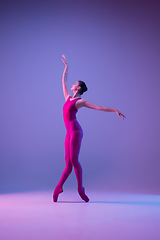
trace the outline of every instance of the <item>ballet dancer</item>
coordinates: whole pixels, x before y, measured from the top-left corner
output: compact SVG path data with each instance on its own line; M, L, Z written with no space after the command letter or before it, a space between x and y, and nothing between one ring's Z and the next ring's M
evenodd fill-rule
M125 116L117 110L110 108L93 104L81 98L82 94L87 91L87 87L85 83L79 80L70 88L73 93L72 98L69 94L66 83L67 79L67 73L68 65L66 60L65 55L62 55L62 61L64 62L65 66L62 78L62 82L63 92L65 99L65 103L63 107L63 116L66 129L65 146L65 161L66 165L59 182L54 191L53 198L53 202L57 202L59 194L63 192L63 185L71 173L72 171L72 166L74 169L78 185L78 192L80 196L86 203L90 200L85 193L85 190L82 183L82 168L79 162L78 158L80 150L83 133L82 129L76 118L76 114L79 108L85 107L102 111L109 112L116 112L118 116L124 120Z

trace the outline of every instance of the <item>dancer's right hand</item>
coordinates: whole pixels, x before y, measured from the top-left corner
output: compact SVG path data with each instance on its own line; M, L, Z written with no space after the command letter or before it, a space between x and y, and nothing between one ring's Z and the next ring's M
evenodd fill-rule
M62 58L63 59L61 59L67 67L67 61L65 55L63 53Z

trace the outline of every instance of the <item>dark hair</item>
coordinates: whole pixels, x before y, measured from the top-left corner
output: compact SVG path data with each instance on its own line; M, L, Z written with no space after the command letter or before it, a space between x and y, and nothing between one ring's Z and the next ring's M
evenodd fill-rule
M79 80L78 82L80 87L82 88L79 90L80 95L81 95L85 92L87 91L87 87L85 83L83 81Z

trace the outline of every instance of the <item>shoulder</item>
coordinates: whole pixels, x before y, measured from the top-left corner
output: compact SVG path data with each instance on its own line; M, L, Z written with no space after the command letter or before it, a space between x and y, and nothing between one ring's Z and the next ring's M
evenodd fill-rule
M66 95L68 96L65 98L65 102L66 101L72 97L70 95Z
M75 104L77 109L78 109L85 106L85 103L88 102L84 99L78 99L76 103Z

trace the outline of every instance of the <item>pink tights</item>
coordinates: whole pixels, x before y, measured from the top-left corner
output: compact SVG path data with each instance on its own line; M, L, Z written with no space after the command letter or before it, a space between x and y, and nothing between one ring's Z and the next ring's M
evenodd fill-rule
M56 202L60 193L63 192L63 185L71 173L72 171L72 166L74 169L78 185L78 190L79 194L84 201L88 202L90 200L89 199L85 193L84 186L83 188L82 181L82 168L78 160L78 158L80 150L83 133L82 129L77 120L71 120L73 121L69 121L65 122L66 130L67 128L67 133L65 139L65 161L66 165L59 182L54 191L53 199L55 203Z

